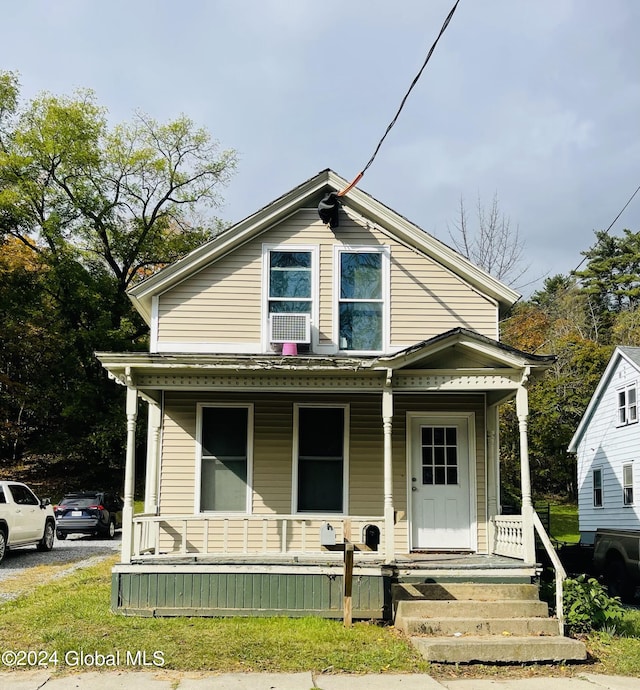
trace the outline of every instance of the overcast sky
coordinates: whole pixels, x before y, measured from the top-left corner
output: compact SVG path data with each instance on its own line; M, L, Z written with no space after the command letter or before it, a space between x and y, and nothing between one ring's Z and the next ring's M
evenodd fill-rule
M24 99L43 91L69 96L77 88L92 88L114 123L132 119L136 108L163 122L184 113L239 155L239 169L225 193L226 203L219 215L229 222L238 221L328 166L350 181L364 167L436 37L454 0L139 0L11 0L3 5L0 35L0 69L19 71ZM529 278L571 272L594 239L594 229L606 229L640 182L640 4L639 0L463 0L383 148L358 186L448 244L462 196L470 213L479 199L487 206L497 192L501 210L520 230L531 265ZM640 230L640 192L611 231ZM533 289L519 286L525 296Z

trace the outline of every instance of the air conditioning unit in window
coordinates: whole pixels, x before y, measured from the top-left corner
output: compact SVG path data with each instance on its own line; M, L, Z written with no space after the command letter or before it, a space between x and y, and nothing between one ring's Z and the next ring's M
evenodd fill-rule
M310 344L310 315L305 313L270 313L269 318L269 334L271 343L295 343Z

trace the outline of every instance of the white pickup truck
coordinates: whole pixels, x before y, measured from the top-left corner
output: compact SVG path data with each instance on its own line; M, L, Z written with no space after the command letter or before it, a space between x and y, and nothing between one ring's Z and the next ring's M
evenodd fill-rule
M48 499L40 500L25 484L9 481L0 481L0 563L8 549L19 546L36 545L39 551L50 551L53 547L55 532L55 518L53 510Z

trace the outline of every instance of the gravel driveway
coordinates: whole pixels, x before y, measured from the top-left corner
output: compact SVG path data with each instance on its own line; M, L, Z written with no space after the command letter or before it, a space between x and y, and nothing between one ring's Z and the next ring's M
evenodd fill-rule
M53 551L47 552L38 552L34 546L13 549L8 552L0 567L0 603L15 598L21 594L20 578L23 574L26 580L31 569L48 565L57 566L52 574L52 578L64 576L80 567L92 565L118 552L121 547L121 535L119 531L113 540L101 539L80 535L73 535L62 541L55 539ZM8 588L1 583L8 580L16 584ZM49 579L45 570L41 574L43 582ZM68 568L60 567L68 564Z

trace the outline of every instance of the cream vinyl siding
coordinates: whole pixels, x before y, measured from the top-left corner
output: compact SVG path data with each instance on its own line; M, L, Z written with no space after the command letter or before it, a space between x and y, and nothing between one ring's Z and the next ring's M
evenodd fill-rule
M310 395L230 394L218 395L203 393L165 393L165 409L161 474L160 515L193 515L194 509L196 466L196 403L227 403L252 402L254 406L254 441L252 515L274 516L278 514L291 515L293 409L294 404L349 404L350 416L349 461L349 514L353 516L383 517L383 442L381 400L379 395ZM396 549L398 553L406 552L408 543L407 496L406 412L471 411L475 413L478 549L484 553L487 549L486 506L485 431L484 396L396 395L393 423L394 506L397 512ZM228 538L240 549L243 529L241 516L230 518ZM259 540L266 538L271 542L279 538L275 524L267 523L264 534L260 532L255 538ZM292 543L302 543L302 534L289 534ZM306 520L308 528L315 528L316 518ZM311 531L306 538L317 539L317 532ZM210 539L216 539L211 522ZM210 513L212 521L217 520L216 513Z
M317 326L319 344L326 345L333 342L334 280L334 246L389 246L391 251L390 279L391 283L391 347L401 347L429 338L455 327L462 326L491 337L496 336L497 308L495 303L479 294L461 279L432 260L401 244L380 231L343 216L340 227L333 232L320 221L315 209L302 209L290 217L161 295L158 310L158 344L201 343L211 344L211 351L215 351L214 343L260 344L263 324L263 283L262 268L263 244L276 245L296 244L319 247L319 313Z

